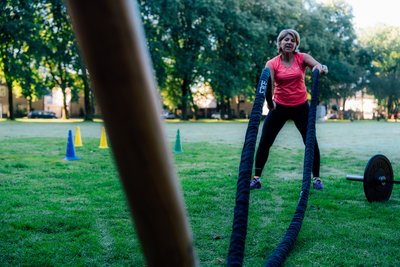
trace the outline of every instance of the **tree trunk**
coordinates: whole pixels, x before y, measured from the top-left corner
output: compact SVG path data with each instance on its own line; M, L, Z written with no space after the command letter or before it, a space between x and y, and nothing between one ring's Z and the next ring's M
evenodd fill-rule
M27 99L27 113L31 112L32 110L32 97L25 98Z
M228 115L228 106L227 99L229 98L224 95L221 95L221 119L226 119L226 118Z
M361 90L361 119L364 120L364 90Z
M192 109L193 115L193 119L196 120L198 119L198 108L196 104L194 102L193 95L191 94L189 94L189 97Z
M226 111L227 117L228 119L232 119L231 104L230 98L228 97L226 97Z
M14 112L13 99L13 93L12 86L13 82L10 74L10 70L7 56L3 58L4 68L3 72L5 77L6 83L8 90L8 102L9 108L8 113L7 115L9 120L15 120Z
M393 100L392 96L389 96L388 99L387 104L388 114L388 118L391 118L393 111Z
M237 102L236 111L239 118L241 117L240 110L240 96L237 96L238 100L237 98Z
M63 96L63 111L64 111L62 115L63 120L64 119L68 119L70 118L69 116L69 112L67 107L66 94L66 88L64 87L62 88L61 89Z
M394 98L393 103L394 117L397 123L399 111L398 108L398 102L396 98L397 97L392 97Z
M5 75L6 77L6 82L8 89L8 103L9 107L8 116L9 120L15 120L14 112L13 101L13 94L12 85L12 81L10 81L10 78Z
M344 119L345 116L344 116L346 101L346 97L343 97L343 113L342 111L341 119Z
M84 121L93 121L94 113L93 94L90 85L89 79L87 73L87 69L85 64L83 61L82 57L80 56L81 60L79 60L78 65L82 73L80 76L82 80L84 87L84 106L85 112L84 117Z
M182 113L181 120L188 120L187 107L188 102L189 86L189 80L187 76L185 76L182 83L181 88L182 95L181 98L181 107Z
M343 97L343 111L345 111L346 97Z
M334 98L336 99L336 103L337 111L336 109L337 118L341 118L341 114L339 113L341 113L340 108L341 107L340 102L340 98L338 97Z
M220 111L221 119L224 119L225 115L227 114L226 111L225 97L226 98L223 94L221 94L220 103Z
M84 85L84 103L85 113L84 120L87 121L93 121L94 109L92 101L92 94L88 77L87 78L86 68L82 68L82 73L81 77Z

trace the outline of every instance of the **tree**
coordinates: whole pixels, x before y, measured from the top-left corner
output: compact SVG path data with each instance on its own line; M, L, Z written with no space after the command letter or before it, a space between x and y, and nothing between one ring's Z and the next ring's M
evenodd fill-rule
M78 75L80 78L84 92L84 103L85 109L84 120L87 121L93 121L94 113L95 112L94 107L94 95L90 85L90 78L88 70L83 62L83 58L81 57L79 58L82 60L77 61L78 66L77 67L78 71Z
M232 96L239 93L254 95L254 87L264 65L264 61L268 44L267 37L274 35L275 39L277 29L275 21L283 14L282 7L291 8L293 3L301 4L301 1L293 0L288 4L284 3L278 4L273 1L266 3L258 1L245 1L231 0L227 2L219 0L185 1L141 1L141 11L146 31L149 48L151 53L157 79L162 94L168 102L179 102L176 106L181 107L183 120L187 117L187 104L195 107L190 87L198 82L209 82L212 86L220 105L225 107L226 112L230 111L229 102ZM274 10L269 10L272 5Z
M254 88L267 60L277 55L275 39L282 29L291 28L298 30L302 38L300 50L309 53L318 60L328 65L330 70L329 75L320 79L320 99L327 101L333 97L345 99L360 88L359 79L364 74L358 65L356 37L352 22L352 9L342 0L331 1L326 4L318 4L313 0L299 0L281 1L231 0L225 1L217 0L185 1L181 0L169 1L141 1L142 14L159 87L164 100L168 101L170 106L180 107L184 115L192 94L189 89L191 85L200 82L205 82L211 85L220 107L225 114L231 111L230 103L233 96L242 95L251 100L254 96ZM307 76L308 83L311 76Z
M366 58L370 59L371 63L368 67L368 82L366 85L371 93L382 102L386 102L388 112L392 113L398 110L400 95L400 28L390 26L380 25L361 32L359 40L364 49L363 51Z
M342 0L330 1L324 4L316 4L310 1L308 5L308 14L304 18L299 28L303 36L303 43L301 49L310 54L322 63L328 65L329 69L329 75L320 78L320 90L319 97L321 101L328 101L333 98L338 100L342 99L345 106L345 101L349 96L353 96L358 89L357 84L360 76L360 72L356 56L357 50L356 40L357 38L352 22L353 15L351 7Z
M168 88L174 87L179 90L179 107L182 112L181 119L185 120L188 119L188 108L191 103L193 108L192 93L190 89L202 76L199 69L204 69L204 52L208 50L210 45L209 30L207 23L207 18L213 15L212 3L204 0L168 1L157 0L159 1L140 1L142 13L145 24L147 30L148 39L151 44L149 45L152 56L153 62L159 62L161 67L155 67L157 76L161 77L159 81L160 89L164 90ZM175 87L178 84L179 88Z
M32 101L39 99L48 93L48 88L43 80L43 78L40 72L40 67L38 63L31 53L27 51L21 54L18 61L19 65L19 72L15 73L15 81L20 88L20 94L25 97L28 103L27 108L27 112L30 112L32 109ZM27 49L32 50L28 46Z
M201 72L210 84L216 97L221 114L231 117L231 103L232 97L241 93L246 94L246 88L252 88L251 74L254 66L250 59L253 50L250 45L252 44L251 40L259 38L260 30L258 23L251 24L243 22L256 21L250 12L242 11L239 1L231 0L217 3L213 7L213 12L216 16L209 16L207 19L210 26L210 39L212 42L210 52L205 55L207 68ZM230 7L231 8L224 8L224 4Z
M11 121L15 119L13 104L13 88L18 79L26 77L26 69L23 68L26 63L26 58L23 57L24 53L29 46L30 38L38 32L33 18L32 11L36 1L5 0L0 2L0 67L3 71L5 80L8 88L8 98L9 112L8 117Z
M71 88L71 92L78 89L73 87L74 79L74 72L76 73L74 66L79 59L76 51L76 43L68 17L66 8L61 0L47 0L43 6L42 12L41 31L43 57L41 64L47 69L49 78L61 89L63 97L63 117L69 120L69 112L67 104L67 88Z
M254 99L255 93L255 88L262 70L265 66L267 59L274 57L277 53L275 42L276 37L281 29L291 27L288 25L294 25L302 11L302 1L292 0L287 2L271 1L255 1L233 1L220 3L215 6L220 6L220 11L218 14L219 23L215 23L213 38L216 44L209 65L211 72L211 84L224 113L230 115L232 97L238 95L242 95L249 99ZM231 8L223 8L224 4ZM285 18L284 22L281 17Z

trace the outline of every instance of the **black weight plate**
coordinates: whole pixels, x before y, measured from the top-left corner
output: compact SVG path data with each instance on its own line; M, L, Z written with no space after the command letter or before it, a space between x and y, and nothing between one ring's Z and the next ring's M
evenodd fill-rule
M393 172L391 164L388 158L383 155L378 154L372 157L368 162L364 172L364 183L363 181L364 188L364 192L366 197L369 202L381 201L385 201L389 200L392 192L393 186ZM381 182L380 177L382 178L385 177L386 181Z

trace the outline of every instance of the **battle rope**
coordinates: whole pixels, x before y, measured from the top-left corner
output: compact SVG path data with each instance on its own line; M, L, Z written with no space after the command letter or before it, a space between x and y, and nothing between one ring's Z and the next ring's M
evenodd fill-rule
M260 79L257 86L256 97L253 106L245 137L245 142L243 146L239 171L239 175L237 185L236 201L234 211L234 217L229 250L227 261L227 266L242 266L247 228L249 202L250 188L250 182L252 173L253 163L258 131L262 113L262 108L264 103L266 91L270 74L270 70L266 67L262 72Z
M304 161L302 188L298 205L293 218L282 240L268 260L265 266L281 266L294 245L302 224L307 206L311 180L311 175L314 156L314 149L316 138L316 131L315 127L316 115L316 107L318 103L318 83L319 71L315 69L312 74L312 78L313 82L312 87L312 97L309 112L307 129L306 142Z

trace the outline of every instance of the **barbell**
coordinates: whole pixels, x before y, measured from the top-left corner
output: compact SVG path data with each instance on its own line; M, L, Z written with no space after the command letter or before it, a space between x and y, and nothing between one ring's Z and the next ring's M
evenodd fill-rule
M365 168L364 172L364 176L354 175L347 175L346 178L347 180L363 182L364 193L366 197L369 202L388 201L391 195L393 187L393 184L400 184L400 181L395 181L393 178L393 171L392 166L389 160L386 156L379 154L372 156L368 162Z

